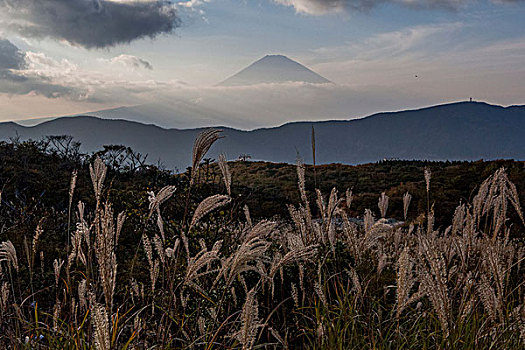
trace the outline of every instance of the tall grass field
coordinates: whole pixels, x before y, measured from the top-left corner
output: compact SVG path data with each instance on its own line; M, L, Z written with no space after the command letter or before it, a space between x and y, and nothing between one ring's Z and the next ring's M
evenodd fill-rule
M195 141L191 168L184 179L178 182L163 178L142 182L121 192L114 192L114 168L103 157L93 156L68 173L68 187L43 192L34 198L26 198L8 186L2 194L0 244L0 349L427 349L525 349L525 221L516 186L510 181L505 168L498 168L476 188L469 201L460 202L445 226L436 226L433 180L430 167L420 173L424 207L414 215L412 194L407 191L397 205L403 208L401 215L388 215L392 201L385 192L377 194L377 204L356 215L350 214L356 206L353 190L307 191L308 168L299 160L296 166L298 203L287 203L287 215L261 219L251 216L249 207L238 204L229 164L222 155L215 164L222 180L217 193L206 193L202 162L211 146L220 138L219 130L205 130ZM61 205L43 206L48 196L61 197ZM324 182L320 172L315 173L315 184ZM15 201L35 204L14 206ZM31 147L23 143L12 147Z

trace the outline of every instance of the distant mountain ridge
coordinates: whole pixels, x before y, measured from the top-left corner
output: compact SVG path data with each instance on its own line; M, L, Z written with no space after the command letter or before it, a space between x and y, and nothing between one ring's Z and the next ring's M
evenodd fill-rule
M373 162L387 158L441 160L469 160L511 158L518 160L525 160L525 106L502 107L476 102L460 102L407 111L374 114L364 118L345 121L295 122L278 127L245 131L229 128L221 128L225 137L212 146L209 156L215 158L221 153L225 153L228 159L235 159L241 154L250 154L254 160L294 163L298 155L311 163L311 127L315 128L317 156L317 163L342 163L353 164ZM101 149L104 144L124 144L143 154L149 154L149 162L154 163L159 159L169 168L185 169L191 163L191 152L194 139L203 129L164 129L156 126L121 120L110 120L91 117L68 117L53 120L31 127L24 127L12 122L0 123L0 139L6 140L17 135L22 139L37 139L47 135L70 135L82 143L82 151L89 152Z
M331 83L330 81L301 64L283 55L267 55L239 72L231 77L218 84L220 86L239 86L252 85L266 83L274 83L301 82L315 84L324 84Z

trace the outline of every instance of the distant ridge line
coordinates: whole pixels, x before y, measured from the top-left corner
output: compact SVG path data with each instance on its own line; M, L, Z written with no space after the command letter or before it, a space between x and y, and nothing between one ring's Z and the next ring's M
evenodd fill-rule
M525 107L504 107L481 102L456 102L447 104L404 111L378 113L362 118L349 120L293 122L270 128L261 128L249 131L222 127L224 137L214 145L207 156L217 159L222 152L230 159L237 159L240 154L250 154L253 160L261 160L279 163L294 163L298 153L309 163L311 156L310 135L314 124L316 139L316 163L320 165L332 163L355 164L371 163L385 159L448 160L510 159L525 160ZM148 154L150 163L160 160L170 169L184 169L190 165L194 139L205 128L191 129L168 129L152 124L147 125L136 121L103 119L91 116L60 118L31 127L24 127L12 122L0 123L0 139L7 140L18 135L21 140L38 140L45 136L56 135L70 135L82 144L82 151L88 153L100 150L105 145L118 144L127 146L142 154Z

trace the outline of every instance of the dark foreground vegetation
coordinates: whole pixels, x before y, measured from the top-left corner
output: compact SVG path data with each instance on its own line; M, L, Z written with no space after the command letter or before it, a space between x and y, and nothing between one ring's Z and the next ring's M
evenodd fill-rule
M525 197L525 170L522 161L437 162L389 161L358 166L333 165L317 166L245 162L206 159L204 155L220 134L210 129L196 140L191 167L183 175L145 164L145 157L121 146L108 146L96 154L83 156L72 139L62 138L0 144L0 228L0 348L194 349L251 348L382 349L422 349L525 348L524 220L519 200Z

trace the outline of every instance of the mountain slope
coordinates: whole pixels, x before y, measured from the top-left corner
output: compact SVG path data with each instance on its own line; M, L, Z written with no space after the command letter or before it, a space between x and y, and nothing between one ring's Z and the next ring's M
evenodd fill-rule
M220 83L219 86L233 86L252 85L264 83L273 83L302 82L316 84L332 83L330 81L309 69L303 65L282 55L267 55L249 66L233 76Z
M311 149L310 138L312 124L315 128L318 164L336 162L352 164L372 162L387 158L442 160L468 160L504 158L525 159L525 106L502 107L481 103L461 102L416 110L388 113L381 113L357 120L289 123L280 127L247 131L223 128L225 138L217 142L210 151L210 157L217 158L219 153L225 153L229 159L235 159L241 154L249 154L255 159L279 162L294 162L298 154L311 162ZM149 155L149 161L153 163L160 159L166 166L182 170L190 164L193 139L203 129L165 129L155 126L121 120L107 120L91 117L71 117L53 120L30 128L11 123L0 123L0 138L5 140L18 134L23 139L31 138L36 139L46 135L68 134L82 142L82 151L89 152L100 149L104 144L122 144Z

